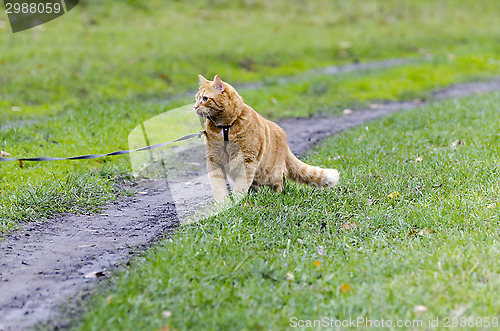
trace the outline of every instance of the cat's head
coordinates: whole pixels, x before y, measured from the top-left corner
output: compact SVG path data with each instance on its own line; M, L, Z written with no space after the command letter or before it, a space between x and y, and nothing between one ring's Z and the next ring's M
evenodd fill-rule
M196 101L194 107L195 112L199 115L210 120L218 126L230 125L239 115L241 111L241 106L243 100L231 85L222 81L217 74L212 82L199 75L199 90L196 96Z

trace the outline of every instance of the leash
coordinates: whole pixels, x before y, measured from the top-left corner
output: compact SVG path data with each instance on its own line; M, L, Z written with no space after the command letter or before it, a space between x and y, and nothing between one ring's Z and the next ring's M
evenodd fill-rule
M227 145L229 141L229 129L232 125L232 124L228 126L222 126L223 131L224 143L224 150L226 153L227 155Z
M229 141L228 137L229 133L229 128L233 125L228 125L230 126L222 126L223 132L224 141L227 142Z
M156 149L165 146L178 142L190 139L195 137L199 138L207 132L201 130L200 132L183 136L179 138L169 142L157 144L133 150L122 150L109 153L105 154L96 154L84 155L69 157L45 157L23 158L12 158L0 157L0 162L23 161L39 162L50 161L73 160L86 160L100 158L110 156L115 156L129 154L137 152Z

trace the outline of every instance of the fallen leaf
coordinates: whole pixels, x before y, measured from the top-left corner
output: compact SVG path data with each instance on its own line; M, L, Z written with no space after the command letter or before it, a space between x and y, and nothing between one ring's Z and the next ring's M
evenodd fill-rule
M428 228L426 229L421 230L417 233L422 236L427 236L431 234L435 233L435 231L431 229Z
M7 152L3 151L0 151L0 157L4 157L11 156L11 154Z
M345 283L346 284L342 284L340 287L340 291L344 293L346 293L352 289L352 288L349 284Z
M416 313L423 313L428 311L428 308L426 306L420 305L416 305L413 310Z
M344 115L351 115L355 112L353 110L349 109L344 109L343 112Z
M94 278L101 277L105 276L105 272L103 271L93 271L91 272L90 272L84 275L84 278Z
M394 191L387 196L392 199L399 197L400 195L398 191Z
M159 76L159 78L165 81L169 82L170 80L165 73L160 73Z
M322 265L323 264L319 261L315 260L314 262L313 260L313 264L314 264L316 268L320 268Z
M417 228L416 230L412 230L408 233L408 237L413 237L417 235L419 231L418 230Z
M164 327L155 331L170 331L171 329L167 326L162 326Z
M458 146L463 145L463 142L460 140L456 140L456 141L452 143L451 147L453 148L457 148Z
M169 318L172 314L172 312L167 310L162 312L162 317L165 318Z
M106 304L109 305L110 304L113 297L113 295L109 295L106 299Z
M324 255L324 247L322 246L318 246L317 249L317 253L320 255Z
M347 221L340 227L340 230L342 230L346 231L351 230L357 227L356 223L355 222L351 222Z
M422 155L418 157L413 160L412 162L422 162L423 160L423 155Z

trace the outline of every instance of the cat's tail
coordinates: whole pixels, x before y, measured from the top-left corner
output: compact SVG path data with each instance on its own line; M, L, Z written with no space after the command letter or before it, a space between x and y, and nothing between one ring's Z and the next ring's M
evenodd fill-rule
M319 188L323 188L335 186L339 181L339 172L335 169L325 169L318 167L309 165L303 162L293 155L289 148L286 158L286 177L296 182Z

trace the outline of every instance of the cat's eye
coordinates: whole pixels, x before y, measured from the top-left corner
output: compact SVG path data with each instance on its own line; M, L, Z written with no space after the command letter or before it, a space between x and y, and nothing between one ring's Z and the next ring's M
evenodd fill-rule
M205 102L208 101L208 97L205 96L201 99Z

